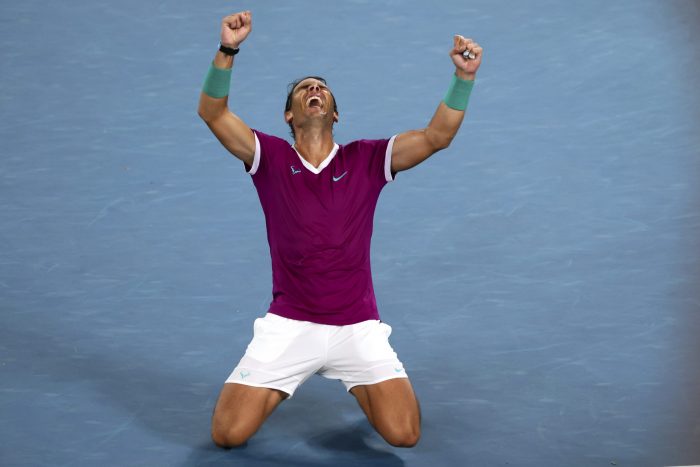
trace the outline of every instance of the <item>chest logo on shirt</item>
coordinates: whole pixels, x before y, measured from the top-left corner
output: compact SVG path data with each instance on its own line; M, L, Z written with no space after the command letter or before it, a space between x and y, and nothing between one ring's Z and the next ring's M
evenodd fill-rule
M301 172L301 170L299 169L295 169L294 165L290 166L292 173L292 175L295 175Z
M347 173L347 171L344 172L344 173L337 177L335 176L333 176L333 181L336 182L343 178Z

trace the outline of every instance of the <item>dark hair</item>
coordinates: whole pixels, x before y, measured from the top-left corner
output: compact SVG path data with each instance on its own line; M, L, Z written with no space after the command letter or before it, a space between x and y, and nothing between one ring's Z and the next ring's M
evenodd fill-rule
M315 79L322 82L324 85L328 85L325 79L321 77L317 76L306 76L289 83L287 89L288 93L285 106L285 112L291 110L292 104L292 95L296 87L303 81L307 79ZM329 91L333 99L334 106L333 111L338 113L337 102L334 95L329 88ZM289 126L291 131L291 135L295 138L295 132L292 124L290 121Z

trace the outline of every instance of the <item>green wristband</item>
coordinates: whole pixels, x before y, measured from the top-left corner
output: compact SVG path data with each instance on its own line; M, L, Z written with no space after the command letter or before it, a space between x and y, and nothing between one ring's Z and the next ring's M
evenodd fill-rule
M222 98L227 96L229 92L232 70L231 68L223 69L215 67L212 62L203 84L202 91L209 96L213 98Z
M472 88L474 84L474 80L464 80L459 78L454 74L452 81L443 101L447 106L453 109L462 111L466 110Z

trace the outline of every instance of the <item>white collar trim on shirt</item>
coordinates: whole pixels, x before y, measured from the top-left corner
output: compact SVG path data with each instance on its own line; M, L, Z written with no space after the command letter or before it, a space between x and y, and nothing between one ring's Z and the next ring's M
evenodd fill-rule
M319 174L324 168L328 166L336 154L339 148L338 144L334 142L334 146L329 154L321 163L317 168L307 161L299 152L293 144L292 147L295 151L300 159L303 165L310 171L315 174Z

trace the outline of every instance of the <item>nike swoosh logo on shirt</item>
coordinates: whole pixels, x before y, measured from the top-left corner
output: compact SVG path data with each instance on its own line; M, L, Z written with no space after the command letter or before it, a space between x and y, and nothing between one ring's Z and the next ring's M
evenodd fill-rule
M336 182L343 178L347 173L347 171L346 171L338 177L333 176L333 181Z

